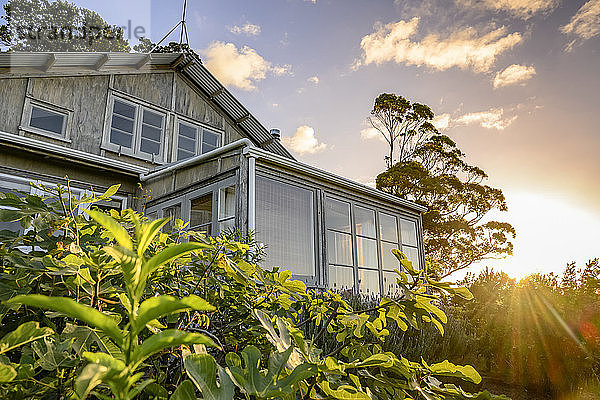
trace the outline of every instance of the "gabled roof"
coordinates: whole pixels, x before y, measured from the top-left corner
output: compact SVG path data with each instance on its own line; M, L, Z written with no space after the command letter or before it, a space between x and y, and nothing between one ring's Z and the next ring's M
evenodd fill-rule
M259 147L279 155L292 159L295 159L279 141L274 139L267 129L211 74L198 57L185 53L154 53L150 54L134 53L100 53L78 52L56 52L52 53L36 52L5 52L0 54L0 76L5 75L83 75L107 73L140 73L157 70L173 70L179 72L198 88L218 107L235 122L238 127Z

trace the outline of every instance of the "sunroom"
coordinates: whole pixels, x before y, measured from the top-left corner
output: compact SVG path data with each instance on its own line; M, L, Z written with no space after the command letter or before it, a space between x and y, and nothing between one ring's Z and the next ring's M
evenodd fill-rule
M235 227L244 232L254 232L257 243L264 248L266 255L262 266L287 269L309 286L353 291L370 296L395 293L398 289L393 271L401 266L390 250L399 248L416 267L424 269L423 241L421 213L427 209L419 205L311 166L277 155L254 146L248 139L241 139L205 154L167 165L142 176L141 181L152 196L145 209L150 218L170 216L189 222L188 228L207 232L210 236Z

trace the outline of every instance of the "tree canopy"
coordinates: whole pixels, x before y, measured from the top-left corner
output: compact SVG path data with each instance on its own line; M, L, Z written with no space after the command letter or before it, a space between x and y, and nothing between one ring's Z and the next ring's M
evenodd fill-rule
M109 24L97 13L64 0L10 0L3 6L6 15L2 17L5 21L0 27L0 44L14 51L94 51L99 52L116 51L130 52L129 42L123 37L123 31L120 27Z
M432 123L434 114L428 106L410 101L399 95L384 93L376 98L369 120L373 127L383 135L390 146L390 151L386 159L387 169L376 178L376 188L429 207L423 218L426 252L433 269L444 275L466 268L476 262L486 259L503 257L512 254L513 245L511 241L515 236L515 230L510 224L486 219L491 210L506 211L507 207L502 190L483 184L489 176L480 168L465 162L465 155L451 138L439 132Z

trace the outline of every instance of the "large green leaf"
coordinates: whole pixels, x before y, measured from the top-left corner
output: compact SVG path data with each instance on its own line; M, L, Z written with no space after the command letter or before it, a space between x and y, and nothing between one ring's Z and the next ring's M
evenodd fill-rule
M371 400L370 396L353 386L345 384L339 385L337 387L333 388L331 384L327 381L323 381L318 384L324 393L332 398L340 400Z
M201 344L207 346L216 346L214 342L211 339L204 335L196 333L190 333L175 329L168 329L151 336L140 345L136 347L133 354L131 363L136 367L147 358L160 351L168 348L175 347L186 344L186 345Z
M72 340L68 339L63 341L58 340L58 337L54 336L52 337L45 337L41 340L33 343L32 348L37 356L36 365L47 371L54 371L58 369L70 368L75 367L80 360L71 352Z
M169 400L197 400L195 393L195 389L193 383L189 380L185 380L175 390Z
M17 377L17 371L10 365L5 364L1 362L0 363L0 383L6 383L11 381L15 378Z
M103 379L109 372L109 368L105 366L100 364L90 363L83 369L81 373L76 380L75 385L75 391L80 399L85 399L93 389L101 383Z
M4 353L22 345L53 334L53 329L46 327L40 328L38 322L34 321L30 321L20 325L18 328L4 336L0 341L0 354Z
M439 363L433 364L429 366L426 363L425 365L434 375L441 376L455 377L478 384L480 383L482 379L479 373L472 366L468 365L462 366L451 363L447 360Z
M174 246L168 247L156 254L143 264L142 278L146 278L160 266L194 251L211 248L208 244L196 242L190 242L186 243L182 243Z
M89 216L113 235L115 239L120 245L129 250L133 250L133 244L130 236L124 227L111 217L107 215L102 212L93 210L84 210Z
M317 372L317 366L306 363L298 365L292 372L288 374L286 368L286 364L294 348L290 346L286 351L272 354L269 360L269 368L264 372L260 368L261 353L259 349L253 346L248 346L241 352L244 363L243 367L239 356L233 353L229 353L226 360L232 375L237 385L248 395L254 395L260 398L266 398L278 396L294 393L297 389L297 384L301 381L309 377L314 376Z
M81 304L69 298L55 297L50 297L42 295L21 295L8 300L5 304L20 304L52 310L60 312L68 316L79 320L95 328L99 329L120 346L123 336L114 320L110 317L90 307Z
M153 221L148 224L142 224L140 231L140 237L136 238L137 240L137 253L139 257L143 256L146 250L154 238L160 231L160 230L169 220L169 218L165 218L159 219Z
M150 298L142 303L138 310L138 314L133 324L132 334L136 335L143 330L147 323L153 320L169 314L186 310L207 311L212 311L216 308L210 305L207 301L197 296L193 295L179 299L172 296L165 295Z
M124 356L120 348L115 344L105 335L98 331L87 326L78 326L68 323L67 323L61 335L62 337L74 339L73 348L80 357L85 352L90 350L90 348L93 344L97 345L100 350L101 351L121 360L124 360Z
M193 382L200 390L204 400L232 400L234 395L235 386L231 379L225 370L217 364L213 357L207 354L194 354L184 358L184 365L186 372ZM217 383L217 370L219 380Z

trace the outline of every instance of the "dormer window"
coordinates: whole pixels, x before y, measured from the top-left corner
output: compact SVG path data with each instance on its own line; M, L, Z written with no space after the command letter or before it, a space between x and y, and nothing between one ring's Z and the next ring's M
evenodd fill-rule
M109 131L105 139L104 147L109 150L155 162L164 162L165 114L152 108L117 97L112 97Z
M207 153L221 146L221 134L196 124L190 123L179 118L177 125L177 150L176 157L177 161L192 157L196 155Z
M45 136L64 141L68 141L68 124L71 111L61 107L27 97L25 102L20 129L36 134Z

